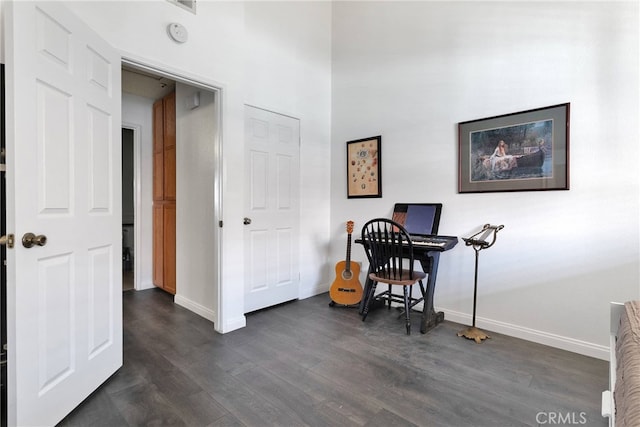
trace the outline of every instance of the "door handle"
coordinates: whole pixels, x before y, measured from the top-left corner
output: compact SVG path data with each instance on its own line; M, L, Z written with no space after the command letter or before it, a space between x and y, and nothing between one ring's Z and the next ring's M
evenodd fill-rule
M248 225L252 223L251 218L245 217L244 218L243 223L244 225Z
M30 248L34 246L44 246L47 241L47 237L44 235L36 235L30 232L24 234L22 238L22 243L25 248Z
M13 248L14 246L14 235L12 234L6 234L8 235L1 236L0 239L0 245L6 245L8 249L9 248Z

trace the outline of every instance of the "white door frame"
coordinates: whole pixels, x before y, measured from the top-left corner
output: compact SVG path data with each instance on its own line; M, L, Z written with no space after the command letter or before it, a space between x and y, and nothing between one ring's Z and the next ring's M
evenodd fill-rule
M141 146L140 137L141 127L142 126L122 121L121 128L132 130L133 132L133 139L134 171L133 175L134 183L134 248L138 248L141 241L141 225L140 221L141 203ZM136 254L134 249L134 264L133 268L134 272L134 290L140 290L141 288L139 282L139 258Z
M183 70L178 70L164 64L160 64L121 50L121 61L123 65L162 76L192 86L213 92L219 97L217 113L218 129L215 136L214 161L216 168L214 175L214 210L215 220L211 225L222 224L223 200L222 194L223 186L222 180L223 174L223 153L222 149L223 137L223 115L225 88L223 84L191 75ZM219 225L215 230L216 257L217 269L215 277L213 277L217 302L214 324L216 330L220 332L223 324L222 305L222 273L223 265L221 257L223 244L222 243L223 234Z

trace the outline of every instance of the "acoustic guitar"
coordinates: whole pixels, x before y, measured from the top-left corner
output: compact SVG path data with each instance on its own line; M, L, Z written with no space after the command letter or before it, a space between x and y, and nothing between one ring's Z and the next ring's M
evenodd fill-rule
M359 280L360 268L359 264L351 261L351 235L353 231L354 221L348 221L346 226L347 236L347 242L346 259L337 263L335 267L336 277L330 289L330 296L332 301L337 304L344 305L355 305L361 301L363 294L362 286Z

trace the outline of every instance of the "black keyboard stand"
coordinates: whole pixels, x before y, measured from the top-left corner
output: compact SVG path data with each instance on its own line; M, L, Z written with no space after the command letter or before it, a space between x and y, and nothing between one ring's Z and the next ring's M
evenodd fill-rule
M444 320L444 312L436 312L434 308L434 296L440 253L452 248L457 244L458 238L454 236L433 236L448 243L444 246L429 246L413 245L414 258L419 261L424 272L428 274L426 281L426 289L420 328L421 333L425 333L432 329ZM368 291L372 285L367 272L367 278L364 285L364 291L363 295L368 295ZM359 307L359 314L363 313L366 302L364 296ZM356 239L355 243L363 244L362 239Z

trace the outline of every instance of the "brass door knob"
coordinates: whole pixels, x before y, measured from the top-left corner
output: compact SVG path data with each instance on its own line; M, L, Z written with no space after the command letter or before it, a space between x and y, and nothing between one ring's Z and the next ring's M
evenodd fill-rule
M9 234L0 237L0 245L5 245L9 248L13 248L14 244L14 236L13 234Z
M30 232L24 234L22 239L22 243L25 248L30 248L34 246L44 246L47 241L47 237L44 235L36 235Z

